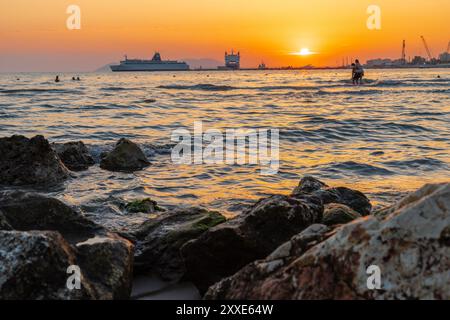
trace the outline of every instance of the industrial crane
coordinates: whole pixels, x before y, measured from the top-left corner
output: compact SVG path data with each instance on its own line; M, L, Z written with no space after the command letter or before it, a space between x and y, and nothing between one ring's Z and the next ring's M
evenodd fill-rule
M424 37L425 36L421 36L421 38L422 40L427 53L428 57L430 61L432 60L432 56L426 41Z
M401 62L402 64L406 64L406 42L407 41L403 40L402 49ZM450 46L450 43L449 44Z

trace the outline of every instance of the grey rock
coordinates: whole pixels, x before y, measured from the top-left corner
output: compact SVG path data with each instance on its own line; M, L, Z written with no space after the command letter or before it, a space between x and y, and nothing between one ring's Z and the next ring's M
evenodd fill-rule
M88 279L92 284L98 298L105 299L121 299L119 300L129 299L131 293L133 276L133 265L134 247L131 242L114 234L108 234L105 236L98 236L76 245L78 253L78 263L80 264Z
M295 198L277 195L259 201L251 208L237 217L208 230L197 239L186 243L181 250L187 270L186 278L190 280L204 293L209 286L223 278L231 275L250 262L265 257L281 244L309 226L322 220L323 208L320 199L310 196Z
M79 212L73 209L57 199L51 198L34 193L29 193L18 191L5 191L0 193L0 210L3 214L4 218L13 229L22 231L33 230L47 230L60 232L68 241L73 243L91 238L103 228L86 218Z
M275 273L282 268L286 266L298 257L314 246L332 235L331 229L325 225L319 224L313 224L280 246L268 256L264 259L255 261L247 265L232 276L224 279L210 287L204 297L206 300L214 300L218 299L222 300L245 299L253 294L252 289L257 288Z
M62 163L59 158L46 139L42 136L36 136L30 139L23 136L16 135L8 138L0 138L0 172L0 184L12 186L35 185L53 185L61 183L69 177L69 171Z
M342 204L331 203L324 206L324 211L323 224L330 226L347 223L361 217L359 213L347 206Z
M308 176L301 179L298 186L292 192L291 196L295 197L307 194L313 195L321 199L324 205L331 203L337 203L345 205L351 208L364 216L370 214L372 206L368 198L364 194L359 191L344 187L329 187L324 183L312 177Z
M198 237L209 229L217 225L226 221L225 217L219 213L201 208L180 208L160 215L147 221L133 234L136 239L135 264L135 274L144 273L155 273L165 280L172 281L180 280L185 272L185 267L180 252L180 248L187 242Z
M388 213L361 218L336 229L332 236L314 246L291 262L258 281L250 282L251 275L234 275L234 286L225 283L219 288L210 289L210 298L269 299L450 299L450 183L446 184L427 185L392 206ZM378 266L380 270L380 289L370 290L367 285L370 276L367 272L370 266ZM238 284L237 279L243 279Z
M0 299L19 300L52 299L64 300L77 299L92 299L96 298L94 290L82 273L80 290L69 290L66 285L68 277L67 268L72 265L77 265L75 251L57 232L35 231L28 232L12 231L0 231Z
M15 231L0 231L0 260L3 264L0 268L0 298L13 299L128 299L131 291L133 268L134 245L129 241L105 230L104 228L94 223L75 210L58 200L37 194L14 191L0 193L0 220ZM71 291L65 288L65 281L69 276L66 271L69 265L77 265L81 268L83 289Z
M128 139L122 138L117 143L115 147L111 152L104 154L100 164L101 168L111 171L119 171L130 172L143 169L149 165L149 161L139 146Z
M76 142L70 142L62 144L57 143L53 143L52 146L55 150L61 160L67 168L74 171L78 171L87 170L91 166L95 164L95 162L84 143L81 141Z
M0 230L13 230L13 228L12 228L4 215L0 209Z

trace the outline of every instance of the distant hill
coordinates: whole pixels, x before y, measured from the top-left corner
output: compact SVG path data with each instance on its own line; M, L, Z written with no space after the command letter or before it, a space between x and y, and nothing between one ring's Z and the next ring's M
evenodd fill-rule
M180 59L180 61L184 61L189 65L191 69L196 69L200 68L207 69L214 69L224 64L225 63L212 59L204 58L202 59Z

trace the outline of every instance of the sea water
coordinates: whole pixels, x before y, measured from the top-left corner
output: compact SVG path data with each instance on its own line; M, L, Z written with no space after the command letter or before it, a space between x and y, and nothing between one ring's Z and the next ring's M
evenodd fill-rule
M117 173L102 170L96 165L56 188L37 190L80 208L95 220L115 229L126 228L147 219L145 215L128 215L120 210L119 202L135 198L150 197L164 207L199 205L218 210L229 216L236 215L259 198L272 194L288 194L304 175L312 175L332 186L346 186L365 192L375 206L382 206L424 184L450 180L450 69L404 69L400 70L366 70L365 85L355 87L349 82L349 70L285 71L211 71L193 72L59 74L62 82L54 83L55 74L0 74L0 129L2 137L18 134L30 137L41 133L52 142L84 141L98 162L102 152L110 150L119 138L126 137L140 144L151 161L149 168L133 173ZM277 175L261 175L258 166L230 164L174 164L171 159L171 133L178 128L193 130L194 121L202 121L204 129L278 129L280 133L280 166ZM82 81L71 81L72 76L79 76Z

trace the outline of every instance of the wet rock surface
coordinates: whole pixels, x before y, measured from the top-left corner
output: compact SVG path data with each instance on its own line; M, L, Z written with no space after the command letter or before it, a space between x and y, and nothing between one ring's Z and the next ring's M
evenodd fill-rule
M0 210L0 230L12 230L12 228L8 221L7 222L6 218L2 212Z
M207 209L192 207L194 208L179 208L151 219L143 224L133 235L136 239L135 268L135 273L155 273L165 280L172 281L181 279L185 272L184 264L180 252L180 248L187 242L198 237L210 228L222 223L226 220L224 216L217 212L205 210Z
M234 273L251 261L263 258L288 239L312 224L322 220L323 208L320 199L310 196L302 196L298 198L277 195L259 201L250 209L237 217L207 231L197 239L189 242L181 248L187 271L186 278L193 281L202 293L212 284Z
M69 290L66 285L68 276L66 268L77 263L74 250L62 237L58 232L42 231L32 231L28 232L16 231L0 231L0 284L0 299L90 299L95 298L95 294L89 283L82 277L80 290Z
M117 143L113 150L111 152L104 154L101 160L100 167L107 170L112 171L119 171L130 172L142 169L146 167L150 164L147 158L139 146L128 139L122 138Z
M58 155L61 160L67 168L74 171L78 171L87 170L91 166L95 164L95 162L84 143L81 140L76 142L70 142L62 144L57 143L53 143L52 146Z
M87 277L94 285L96 291L96 295L102 299L127 299L130 297L133 278L133 263L134 247L131 242L117 235L109 233L103 236L98 236L76 245L78 252L78 261L86 273Z
M332 235L331 228L321 224L313 224L299 234L295 236L280 246L265 259L255 261L249 264L240 270L234 275L224 279L210 287L204 297L206 299L240 299L243 297L251 296L253 288L257 288L277 271L286 266L298 257L315 245L321 242L328 237Z
M301 179L298 186L293 190L292 194L293 198L307 194L313 195L321 199L323 204L336 203L345 205L351 208L363 216L367 215L371 213L372 206L369 200L362 192L344 187L330 187L321 181L309 176L308 176Z
M324 211L323 224L330 226L347 223L361 217L359 213L347 206L341 204L332 203L324 205Z
M289 196L275 195L260 200L233 219L227 220L219 213L201 208L190 207L165 210L149 197L128 202L118 198L113 203L113 214L107 219L99 218L103 226L93 222L81 212L56 199L31 192L8 190L0 193L0 299L126 299L130 297L134 275L157 278L175 286L180 281L192 281L205 299L450 299L450 211L450 184L427 185L390 206L373 212L369 199L359 191L343 187L331 187L312 177L304 177ZM132 171L141 169L149 163L140 148L129 140L121 139L114 150L103 157L102 167L114 171ZM0 139L0 145L20 146L19 150L38 150L31 167L50 167L56 163L65 173L69 172L45 139L39 136L32 139L17 137ZM80 266L82 285L81 290L69 290L66 285L69 265ZM68 166L90 162L85 156L83 143L65 147L73 149L66 160ZM367 286L367 267L379 266L382 272L380 289L370 290ZM116 218L116 214L129 220L117 230L104 224L106 220ZM139 298L156 295L140 289ZM104 207L112 203L99 201L98 206ZM60 181L51 174L50 181ZM15 181L25 181L18 175Z
M66 180L69 176L69 171L60 160L56 153L51 147L48 141L42 136L36 136L30 139L23 136L15 136L4 138L0 138L0 171L0 184L10 186L42 185L49 186L58 184Z
M100 226L92 222L77 211L58 200L31 193L15 191L0 193L1 222L14 231L0 231L0 255L2 263L0 267L0 297L7 299L128 299L131 291L134 246L130 241L108 232ZM78 290L71 290L65 285L68 278L67 268L73 265L80 267L82 288Z
M447 269L450 264L450 184L428 185L413 193L391 207L388 212L380 216L372 216L361 218L336 229L332 235L303 253L297 254L291 263L283 264L267 273L255 273L256 264L247 266L233 276L210 288L207 297L213 299L233 298L238 299L450 299L450 274ZM367 271L370 266L377 266L381 269L380 288L375 290L368 289L368 275ZM280 248L275 252L284 250Z
M0 193L0 210L3 214L4 219L13 229L22 231L35 230L45 230L58 231L67 239L71 242L82 241L94 236L99 231L103 228L86 218L82 214L58 200L35 193L30 193L19 191L5 191Z
M158 206L157 202L149 198L145 198L145 199L129 201L126 205L125 203L124 209L128 211L130 213L147 213L149 214L161 211L164 211L164 209Z

